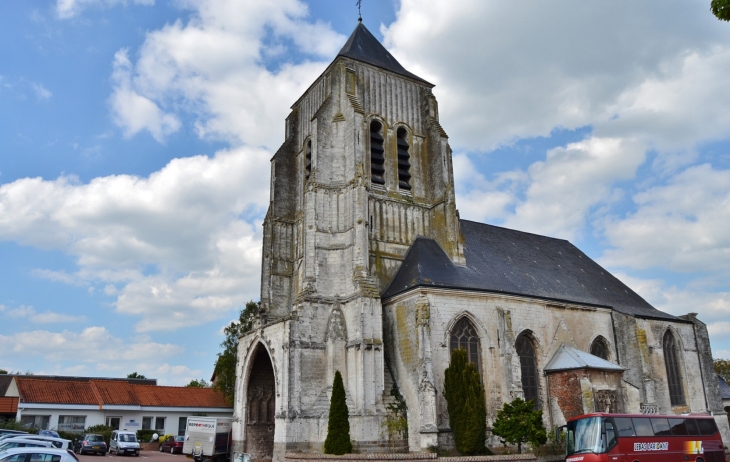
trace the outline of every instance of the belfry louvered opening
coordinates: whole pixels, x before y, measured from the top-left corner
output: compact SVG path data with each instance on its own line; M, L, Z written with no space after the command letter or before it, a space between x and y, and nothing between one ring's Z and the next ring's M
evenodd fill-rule
M309 139L306 144L305 151L305 171L304 169L305 180L308 180L310 178L312 167L312 143Z
M370 125L370 141L371 163L371 182L377 184L385 184L384 176L385 170L384 165L385 161L384 154L384 138L382 132L383 127L381 123L377 121L372 121Z
M409 163L410 155L410 147L408 141L408 131L402 127L397 130L397 146L398 168L399 189L411 190L411 186L410 182L411 178L410 170L411 164Z

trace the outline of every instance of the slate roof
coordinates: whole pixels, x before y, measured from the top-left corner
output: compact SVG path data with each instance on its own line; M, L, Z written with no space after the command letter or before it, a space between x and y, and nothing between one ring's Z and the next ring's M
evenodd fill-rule
M168 387L164 386L134 384L124 379L116 380L90 380L86 382L78 381L43 380L24 377L16 377L21 402L32 403L57 404L81 404L98 405L101 409L106 405L124 405L158 407L181 407L224 408L228 409L232 407L221 393L210 388Z
M573 245L568 241L465 220L460 220L461 231L465 239L464 251L466 267L454 265L435 240L419 236L408 251L402 264L392 281L380 297L385 300L415 287L436 287L462 289L524 296L555 301L611 308L620 313L643 318L665 319L680 322L686 321L658 310Z
M338 54L338 56L343 56L382 68L397 74L419 81L433 87L432 84L406 70L384 47L360 21L345 44Z
M582 351L563 343L544 369L545 372L554 372L566 370L585 369L592 369L610 371L624 371L625 368L598 357L586 352Z
M722 377L718 375L717 377L720 390L721 399L730 399L730 385L728 385Z

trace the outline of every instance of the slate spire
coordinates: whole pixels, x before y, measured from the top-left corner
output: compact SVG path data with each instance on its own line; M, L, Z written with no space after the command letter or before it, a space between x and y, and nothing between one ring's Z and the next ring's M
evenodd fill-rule
M406 70L385 48L364 25L360 20L358 24L345 44L338 54L338 56L342 56L376 66L389 71L427 84L433 86L432 84Z

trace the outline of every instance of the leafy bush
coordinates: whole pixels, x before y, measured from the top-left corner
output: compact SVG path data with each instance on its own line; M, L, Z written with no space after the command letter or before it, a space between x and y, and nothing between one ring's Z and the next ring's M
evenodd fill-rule
M557 439L555 429L554 427L547 435L547 442L540 446L534 447L534 454L539 457L543 456L564 455L566 451L566 433L562 431Z
M29 433L37 434L39 429L29 428L22 424L18 421L14 419L9 419L7 420L0 420L0 429L16 430L21 431L25 431Z
M445 395L451 428L453 432L456 449L463 455L470 455L483 454L485 450L486 428L486 416L485 395L480 376L474 364L468 362L467 353L462 349L455 349L452 354L449 366L445 372Z
M546 431L542 419L542 411L534 409L534 402L531 400L526 402L520 398L517 398L510 403L505 403L503 407L498 413L494 424L493 433L501 438L502 443L517 444L519 453L521 453L523 443L530 443L533 447L537 447L546 443L547 439Z
M56 431L59 435L60 438L67 439L73 441L81 439L83 437L83 433L81 432L72 432L62 431L56 430Z
M137 430L136 435L137 435L137 439L141 442L151 442L152 440L152 435L156 434L157 432L159 436L158 430Z
M340 455L352 452L352 444L350 440L349 428L349 413L346 402L346 397L343 382L340 372L336 371L333 385L328 422L328 431L326 439L324 443L324 450L325 454L329 454Z

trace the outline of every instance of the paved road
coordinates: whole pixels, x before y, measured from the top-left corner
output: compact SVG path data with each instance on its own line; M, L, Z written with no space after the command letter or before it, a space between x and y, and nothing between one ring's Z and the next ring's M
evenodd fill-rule
M80 461L81 462L111 462L113 458L117 462L133 462L137 461L152 462L185 462L189 460L182 454L176 454L162 453L155 451L141 451L139 457L129 456L119 456L108 454L104 457L96 455L77 455Z

